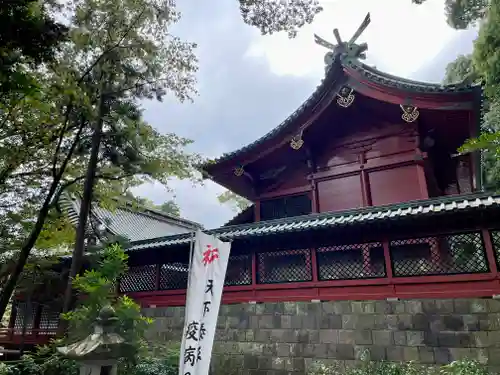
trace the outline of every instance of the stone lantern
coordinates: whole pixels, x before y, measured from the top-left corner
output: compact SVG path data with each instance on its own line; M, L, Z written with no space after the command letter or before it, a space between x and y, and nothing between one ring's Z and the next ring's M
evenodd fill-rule
M110 306L105 306L101 310L94 327L94 332L82 340L64 347L57 348L58 352L67 357L76 360L80 365L80 375L117 375L117 366L119 359L123 357L127 345L122 337L113 331L117 318L114 309Z

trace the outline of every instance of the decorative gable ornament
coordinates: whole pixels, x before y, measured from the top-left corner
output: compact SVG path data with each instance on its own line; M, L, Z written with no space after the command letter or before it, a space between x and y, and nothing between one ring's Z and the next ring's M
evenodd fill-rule
M290 142L290 147L294 150L298 150L304 145L304 141L302 138L302 130L301 132L294 136L292 138Z
M417 107L409 105L400 105L401 108L403 112L401 116L401 118L405 121L409 123L411 123L417 120L419 116L419 112Z
M337 104L342 107L345 108L349 107L354 101L355 97L353 89L346 86L343 86L337 96Z
M243 175L245 171L244 170L243 166L239 166L235 168L233 172L235 176L240 177Z

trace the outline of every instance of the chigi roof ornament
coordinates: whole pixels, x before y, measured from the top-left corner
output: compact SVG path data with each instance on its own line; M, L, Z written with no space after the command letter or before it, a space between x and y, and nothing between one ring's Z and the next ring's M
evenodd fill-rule
M368 46L366 43L356 44L355 42L371 22L370 13L368 13L363 21L354 34L348 42L343 42L340 37L339 31L335 28L333 31L337 44L333 44L314 34L315 40L316 43L331 50L325 54L324 60L327 68L331 65L337 55L341 58L360 59L365 59Z

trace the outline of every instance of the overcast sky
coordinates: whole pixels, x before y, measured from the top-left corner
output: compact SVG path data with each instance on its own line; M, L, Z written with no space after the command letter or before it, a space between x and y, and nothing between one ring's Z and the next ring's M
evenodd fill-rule
M313 33L317 33L325 39L333 41L332 28L338 28L343 39L348 39L358 27L367 12L371 12L371 23L358 41L368 43L367 63L385 72L408 78L437 82L442 79L446 65L458 55L471 52L476 32L472 30L457 32L446 25L444 13L444 0L429 0L422 6L412 5L410 0L327 0L323 2L324 10L311 25L302 29L296 39L289 40L286 35L261 36L258 31L244 24L240 17L237 0L219 0L205 1L186 0L177 2L183 15L175 31L178 36L198 44L197 53L199 60L198 85L199 95L193 104L180 104L168 100L164 103L148 102L144 104L146 120L161 131L176 133L194 140L192 149L208 157L215 157L238 148L258 138L279 124L305 100L319 83L324 73L323 55L327 51L313 42ZM192 187L189 182L173 181L171 185L184 218L202 223L206 228L218 227L236 214L227 206L219 204L216 196L224 189L208 180L203 186ZM138 194L159 204L173 197L162 185L145 185L138 189Z

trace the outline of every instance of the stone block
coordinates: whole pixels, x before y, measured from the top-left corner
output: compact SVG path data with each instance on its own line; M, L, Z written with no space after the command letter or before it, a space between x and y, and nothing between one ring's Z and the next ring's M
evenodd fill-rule
M272 369L272 358L270 357L265 357L262 356L258 357L258 365L259 369L266 370L268 370Z
M373 344L378 345L385 346L389 346L393 344L394 343L393 338L393 332L389 330L376 330L372 331L372 336Z
M444 316L443 317L443 321L444 329L448 331L459 331L463 330L464 326L464 324L462 316L458 315L446 315Z
M392 332L392 333L394 344L394 345L399 346L404 346L407 344L406 341L406 332L396 331L389 331Z
M424 332L422 331L407 331L406 334L407 345L412 347L417 346L424 346Z
M320 328L335 329L341 329L342 327L342 316L337 314L323 314L321 317L321 324Z
M432 332L426 331L428 332L424 332L424 343L426 346L433 347L437 347L440 345L439 340L439 332Z
M373 345L375 346L370 347L369 352L370 350L370 359L374 361L383 361L387 360L387 354L386 347L377 345Z
M403 353L404 361L411 361L418 362L419 358L419 354L418 347L404 347L403 349Z
M500 365L500 349L496 349L489 348L487 351L488 360L488 364L491 365Z
M352 309L351 302L349 301L336 301L334 304L334 312L337 314L341 315L346 314L350 314L353 312Z
M355 338L354 332L356 331L350 330L339 330L338 333L338 343L341 344L350 344L350 345L354 344L354 336Z
M487 349L472 349L471 352L473 357L470 359L476 360L480 363L484 365L488 363L488 354Z
M306 315L302 316L302 323L301 328L308 329L319 329L320 327L319 316L312 314L310 315Z
M292 327L292 316L288 315L282 315L281 318L281 328L286 329L291 329Z
M370 347L366 346L356 345L354 347L354 359L359 361L370 360L371 360L370 351Z
M336 314L335 303L337 302L331 301L324 301L326 302L322 302L321 305L322 314L328 315L329 314Z
M252 329L259 329L259 316L255 315L254 316L250 316L249 323L249 328Z
M392 304L391 305L392 310L394 314L404 314L405 312L405 306L404 301L392 301L388 303Z
M450 350L447 348L433 348L434 354L434 359L436 364L446 364L450 363L451 359Z
M375 301L374 303L375 313L380 314L391 314L393 313L392 304L387 301Z
M256 341L255 338L255 331L253 330L246 330L245 335L245 340L251 342Z
M420 347L418 348L419 362L422 363L427 364L431 364L435 363L434 352L433 348L425 347Z
M471 359L472 357L472 352L470 348L450 348L450 356L452 361L466 359Z
M355 328L358 330L373 329L378 327L375 327L375 315L371 314L372 315L358 315L357 320Z
M487 330L493 331L500 330L500 313L491 313L487 314Z
M297 330L293 332L296 338L296 342L306 344L310 343L309 331L305 330Z
M294 329L298 329L302 328L302 317L297 315L293 315L295 316L291 316L291 328Z
M436 308L435 312L437 313L448 314L452 314L455 312L454 309L454 300L452 299L442 299L444 300L438 299L440 300L435 300L435 308Z
M462 314L469 314L471 313L470 302L468 299L455 299L454 302L454 307L455 313Z
M320 340L320 331L318 330L309 330L305 332L309 333L308 334L308 339L309 343L321 343Z
M423 312L423 309L422 302L418 300L408 300L404 301L404 303L405 308L404 309L406 313L413 314L419 314Z
M472 313L484 313L488 312L488 301L484 299L474 299L469 302L471 303L470 308Z
M498 333L496 332L485 332L477 331L479 332L475 332L471 333L472 338L471 343L471 347L478 348L484 348L490 346L490 343L495 341L496 339L500 339L500 335L494 335Z
M352 330L357 328L358 317L357 315L347 314L342 316L342 328L344 329L348 329Z
M429 316L426 314L421 313L417 313L413 315L410 315L411 323L411 327L414 331L415 330L425 331L430 329L430 325Z
M256 342L261 342L266 343L270 341L271 334L271 330L267 329L258 329L254 331L254 338Z
M261 315L265 314L265 304L263 303L259 303L255 304L255 314L257 315Z
M354 331L354 343L357 345L369 345L373 343L372 336L372 331L368 329L361 329L363 330L358 330Z
M307 315L309 310L308 305L311 303L309 302L296 302L296 314L299 315Z
M278 344L274 343L275 344L269 343L265 344L262 344L262 354L266 356L277 356L278 349L278 345L281 348L283 348L287 346L287 344L282 343Z
M383 328L386 328L390 330L397 330L398 328L398 316L396 315L389 315L385 316L385 327Z
M439 345L443 347L458 348L466 348L471 346L474 341L471 333L459 332L442 332L438 334L438 339Z
M487 299L488 308L488 312L492 313L496 313L500 312L500 300L496 299L489 299L488 301Z
M329 329L319 330L319 339L320 343L331 343L335 344L339 342L339 331L337 330Z
M277 358L272 358L271 368L274 370L284 370L285 368L285 358L275 357Z
M411 315L403 314L404 315L399 315L397 319L398 323L397 324L397 329L402 331L407 330L411 330L413 324Z
M335 346L335 350L336 356L335 354L335 359L340 360L354 360L354 346L349 344L339 344Z
M395 362L401 362L405 360L404 357L404 348L400 346L394 346L392 347L387 347L386 350L386 354L387 360Z
M297 311L297 308L295 303L293 302L284 302L283 305L284 310L284 314L292 315L296 315Z
M462 319L464 327L462 328L466 331L476 331L480 330L479 315L468 314L464 314L463 316L462 314Z
M290 342L290 335L294 333L289 330L279 329L272 329L270 333L270 338L271 342L276 342L280 343L285 342Z
M271 329L275 327L273 323L274 323L274 317L270 315L261 315L260 317L259 315L258 328L261 329Z
M249 354L244 354L244 367L248 369L255 369L259 368L259 357Z

